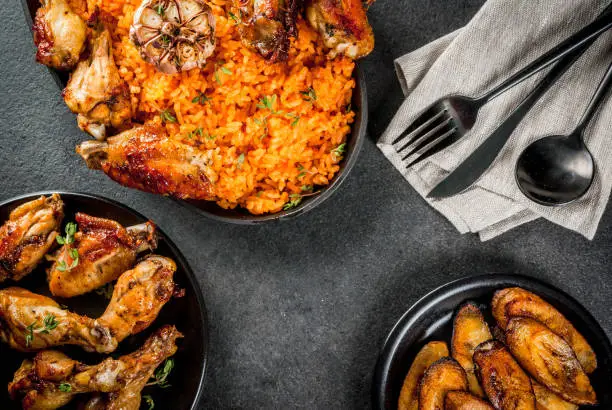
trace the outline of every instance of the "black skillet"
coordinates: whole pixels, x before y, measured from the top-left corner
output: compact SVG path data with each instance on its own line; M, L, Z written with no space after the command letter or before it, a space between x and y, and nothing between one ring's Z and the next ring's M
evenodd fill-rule
M151 395L154 400L156 410L171 409L196 410L203 391L208 347L208 326L206 309L199 284L196 277L183 256L174 244L160 229L160 239L156 253L174 259L178 268L173 280L186 291L184 297L170 300L164 307L156 321L146 330L123 341L118 350L112 355L128 353L137 349L151 333L164 324L173 324L186 336L178 341L179 349L174 357L175 367L169 378L170 387L165 389L157 387L146 387L142 395ZM135 211L114 201L89 194L58 192L65 204L65 215L63 224L74 220L74 212L83 212L95 216L113 219L126 226L147 222L147 218ZM6 387L24 358L33 357L33 353L22 353L15 351L0 342L0 408L4 410L21 408L20 403L10 400ZM83 296L68 299L54 298L72 311L96 317L102 313L108 303L104 296L92 292ZM38 268L25 278L17 283L7 282L0 284L0 288L11 286L19 286L40 294L50 296L46 278L45 269L48 264L43 262ZM43 192L24 195L0 203L0 224L4 223L12 209L23 203L50 193ZM84 352L76 347L60 348L75 359L92 364L97 363L107 356ZM75 399L70 408L75 408L79 400Z
M222 208L212 201L190 201L176 200L180 203L209 218L222 222L245 225L252 225L275 221L280 221L303 214L318 206L336 192L356 163L360 151L365 140L368 120L368 107L365 74L359 63L357 62L353 77L355 82L351 104L352 109L356 114L351 133L348 137L346 143L346 150L343 161L339 163L340 168L328 186L321 188L319 194L304 198L302 202L297 207L272 214L260 215L254 215L242 208L230 209ZM39 6L39 0L21 0L27 23L31 29L34 16ZM67 74L49 69L55 81L62 90L65 86L68 79ZM84 139L89 137L84 134Z
M547 283L527 276L491 274L465 278L454 281L440 287L426 295L416 303L404 314L391 331L380 354L376 368L372 388L373 408L389 410L396 409L400 391L405 377L414 358L425 343L434 340L444 340L450 345L453 314L463 302L474 301L478 303L490 325L494 323L490 311L490 302L495 291L508 287L521 287L535 293L558 309L585 337L595 351L598 359L598 368L590 377L600 404L589 409L612 409L612 346L604 331L590 313L569 295Z

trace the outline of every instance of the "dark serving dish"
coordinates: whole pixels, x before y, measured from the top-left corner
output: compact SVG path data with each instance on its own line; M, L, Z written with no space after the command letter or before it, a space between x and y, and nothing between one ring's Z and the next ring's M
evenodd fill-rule
M355 87L353 92L351 105L356 115L351 134L347 138L345 155L338 172L331 181L329 185L321 189L319 194L310 197L304 198L300 205L292 209L266 215L253 215L241 208L230 210L223 209L214 202L206 201L179 201L179 202L209 218L223 222L239 224L257 224L272 221L282 220L299 215L311 210L323 202L335 192L346 178L354 166L366 136L368 117L368 107L365 75L359 63L357 63L354 73ZM32 27L33 18L39 5L39 0L22 0L27 24ZM59 73L54 70L50 69L54 79L60 88L64 88L68 78L65 73Z
M490 310L490 302L495 291L509 287L521 287L535 293L558 309L584 336L596 352L599 367L589 377L598 397L599 405L588 407L594 409L612 409L612 346L604 331L590 313L569 295L547 283L526 276L491 274L460 279L442 286L429 293L413 305L394 326L386 340L379 357L374 376L372 388L373 409L396 409L402 384L416 354L428 342L434 340L442 340L450 344L454 312L463 302L474 301L479 304L488 323L494 323Z
M206 309L201 291L196 277L175 244L159 229L159 246L155 252L173 259L178 267L173 279L185 292L185 297L172 299L164 306L155 322L146 330L123 341L115 353L121 354L128 353L138 349L149 335L164 324L173 324L184 334L184 338L178 340L178 350L174 357L175 367L169 378L170 387L165 389L157 387L146 387L142 395L152 395L156 409L197 409L203 390L208 348L208 326ZM58 192L65 204L65 215L63 225L67 222L74 221L74 213L78 211L95 216L113 219L126 226L146 222L147 218L135 211L114 201L89 194ZM0 401L2 409L21 409L21 402L9 400L7 386L23 359L33 357L35 353L22 353L11 349L6 345L0 342L0 356L2 364L0 371ZM53 298L66 306L72 311L96 317L102 313L108 303L104 296L92 292L85 295L69 299ZM51 296L47 285L45 268L48 264L43 262L29 275L19 282L7 282L0 284L0 288L19 286L40 294ZM21 204L52 192L39 192L18 197L0 203L0 224L7 220L11 210ZM87 353L76 347L61 347L57 349L66 352L71 358L95 365L107 356L92 353ZM71 408L77 408L78 397L74 400Z

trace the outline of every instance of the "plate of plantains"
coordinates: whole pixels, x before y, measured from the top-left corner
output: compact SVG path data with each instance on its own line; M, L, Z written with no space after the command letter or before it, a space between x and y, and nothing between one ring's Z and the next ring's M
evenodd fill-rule
M88 194L59 192L45 192L26 195L0 203L0 355L3 365L0 371L0 400L3 409L120 409L124 410L153 409L196 409L203 389L208 343L207 314L198 281L180 252L172 242L153 222L127 207L111 200Z
M409 309L390 332L377 363L372 390L374 409L420 410L439 409L450 410L576 410L582 408L611 409L612 403L612 347L605 333L589 312L570 296L549 284L529 277L516 275L484 275L461 279L447 284L425 296Z

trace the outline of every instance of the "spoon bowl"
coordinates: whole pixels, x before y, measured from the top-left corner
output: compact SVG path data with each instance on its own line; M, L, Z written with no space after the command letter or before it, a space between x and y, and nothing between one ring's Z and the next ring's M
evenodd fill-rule
M591 186L595 170L594 159L580 137L556 135L539 139L526 148L518 160L515 173L518 186L524 195L535 202L545 205L561 205L569 203L583 196Z

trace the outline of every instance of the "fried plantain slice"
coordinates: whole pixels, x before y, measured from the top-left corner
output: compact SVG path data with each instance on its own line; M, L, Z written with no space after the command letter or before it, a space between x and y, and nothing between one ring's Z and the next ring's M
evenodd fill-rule
M532 384L534 392L536 399L536 410L578 410L579 406L575 404L566 401L534 380L532 378Z
M455 317L454 322L452 340L451 344L452 356L464 369L468 378L469 390L474 394L480 397L484 397L484 393L476 377L474 370L473 355L474 351L478 345L493 338L488 326L484 319L480 309L474 303L468 302L459 309Z
M398 410L418 410L418 403L419 385L427 368L440 359L449 356L449 351L446 343L442 341L433 341L428 343L419 351L411 365L402 387L398 403Z
M529 372L534 379L564 399L573 403L581 405L593 404L597 403L596 395L591 385L588 377L581 366L573 350L565 340L543 324L531 318L516 317L509 320L506 331L506 341L508 347L521 366Z
M476 349L473 357L476 373L487 397L496 409L503 410L535 410L535 398L529 376L524 372L503 344L495 340L482 343Z
M490 404L479 398L467 392L459 391L452 391L447 393L445 400L445 405L444 410L495 410Z
M444 401L447 393L454 390L467 391L468 385L466 374L462 367L452 358L446 357L437 361L428 368L425 373L420 385L418 410L440 410L444 408Z
M551 305L538 296L521 288L508 288L496 292L492 301L492 307L493 315L501 328L505 330L509 320L513 317L528 317L536 320L542 323L564 339L572 348L586 373L592 373L597 367L597 359L594 351L587 341L561 313Z

